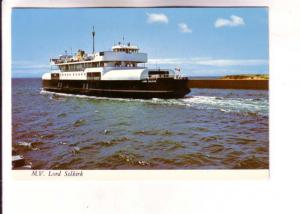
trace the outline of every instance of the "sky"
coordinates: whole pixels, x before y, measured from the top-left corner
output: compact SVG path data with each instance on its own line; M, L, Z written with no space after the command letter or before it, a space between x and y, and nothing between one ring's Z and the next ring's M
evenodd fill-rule
M79 48L92 53L92 25L96 30L95 45L96 51L110 50L115 43L124 41L138 46L141 52L148 54L148 62L146 66L153 68L157 67L173 69L180 68L183 75L188 76L218 76L238 74L267 74L269 70L268 61L269 57L268 34L268 10L264 8L125 8L103 8L85 9L13 9L12 16L12 77L40 77L51 68L48 60L66 52L74 54Z

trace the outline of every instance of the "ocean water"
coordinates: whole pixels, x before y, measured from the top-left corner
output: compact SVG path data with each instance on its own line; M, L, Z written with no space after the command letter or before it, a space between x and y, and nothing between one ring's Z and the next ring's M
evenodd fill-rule
M185 98L166 100L161 99L141 100L91 97L75 95L66 95L42 91L40 79L12 79L12 124L13 154L21 155L25 158L28 168L35 169L237 169L267 169L269 165L269 112L268 91L252 90L193 89Z

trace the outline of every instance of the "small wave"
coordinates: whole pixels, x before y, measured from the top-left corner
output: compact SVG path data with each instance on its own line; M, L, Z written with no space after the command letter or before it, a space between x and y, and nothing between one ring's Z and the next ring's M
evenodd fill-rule
M61 113L56 116L58 117L66 117L67 114L65 113Z
M210 157L209 156L199 152L197 153L193 153L181 155L178 156L178 159L180 159L183 161L179 161L183 164L188 166L195 165L199 166L208 165L212 163L212 161Z
M96 145L109 146L113 145L113 142L109 140L105 141L98 141L95 143L94 144Z
M80 120L76 120L73 124L74 127L79 127L86 124L86 120L82 119L78 119Z
M256 140L248 138L233 137L229 137L228 140L231 140L229 141L233 144L244 145L254 143L256 142Z
M89 145L81 147L81 149L79 149L83 151L86 150L92 150L96 148L94 145Z
M105 135L110 134L112 132L109 130L105 129L103 132Z
M40 92L40 94L45 95L50 95L49 98L49 99L54 100L61 101L65 101L65 97L64 99L65 94L61 93L52 92L46 91L42 89Z
M224 109L221 108L220 111L223 112L230 112L230 110L226 109L228 110Z
M57 136L54 134L47 134L45 135L41 135L40 138L45 139L53 139Z
M137 154L126 151L119 151L106 158L97 164L98 168L100 167L101 168L103 167L108 168L106 167L113 168L120 168L125 167L126 169L130 168L134 168L147 167L151 166L151 162L148 161L143 159L143 157Z
M71 151L74 155L79 153L81 149L77 146L75 146L71 148Z
M171 146L171 147L166 150L168 151L174 151L180 149L182 149L187 148L181 143L177 143Z
M19 146L30 147L33 145L31 143L27 142L23 141L25 142L21 141L23 142L18 142L17 145Z
M225 148L224 146L216 144L214 144L203 148L203 150L208 152L211 153L218 153L224 150Z
M205 142L214 142L218 140L218 137L216 136L205 136L207 137L202 137L200 140L200 141Z
M232 168L239 169L268 169L268 162L256 157L257 156L251 156L237 162L235 166Z
M113 125L114 126L118 127L121 126L129 126L129 123L124 121L119 121L119 122Z
M268 152L268 148L266 147L259 147L255 148L255 151L259 153L267 153Z
M52 167L50 168L53 169L57 170L70 169L74 169L74 165L75 165L80 162L82 161L82 159L78 157L79 158L73 158L70 160L66 162L61 163L55 162L54 162Z
M163 149L165 151L174 151L179 149L183 149L187 147L183 144L185 143L175 141L167 140L162 140L160 141L155 141L149 144L144 147L147 151L155 151Z
M136 135L154 135L169 136L175 134L169 130L139 130L137 131L132 132Z
M21 142L17 142L14 146L14 149L17 150L30 150L34 151L39 150L38 145L43 143L41 142L31 142L19 141Z
M140 130L132 132L136 135L157 135L158 134L157 131L151 130Z
M138 164L142 166L149 166L150 164L151 163L143 160L140 161L137 161Z
M207 132L210 130L208 128L202 127L197 127L193 129L201 132Z
M151 163L152 162L157 165L161 164L170 165L175 165L177 164L176 161L175 157L174 159L172 159L160 157L154 157L151 159Z
M60 101L65 101L66 99L59 95L55 94L53 95L49 98L55 100Z
M32 167L32 163L24 158L22 155L21 155L16 154L12 156L12 165L13 169L31 169Z
M67 145L67 143L62 141L58 142L59 145Z
M122 142L129 141L130 139L128 137L124 136L125 137L116 138L111 140L105 141L98 141L97 144L100 144L104 146L110 146L118 144Z

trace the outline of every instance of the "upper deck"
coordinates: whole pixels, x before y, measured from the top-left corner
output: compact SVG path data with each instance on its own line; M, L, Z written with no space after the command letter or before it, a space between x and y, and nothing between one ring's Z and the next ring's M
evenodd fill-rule
M146 63L147 61L147 54L145 53L139 53L139 49L137 46L133 46L128 43L127 45L121 44L119 42L119 44L112 47L112 51L107 51L97 52L90 54L85 53L83 50L78 50L77 54L73 55L62 55L58 57L60 58L52 59L50 60L51 64L60 66L61 65L77 64L93 62L111 62L119 64L130 63L136 64L137 63Z

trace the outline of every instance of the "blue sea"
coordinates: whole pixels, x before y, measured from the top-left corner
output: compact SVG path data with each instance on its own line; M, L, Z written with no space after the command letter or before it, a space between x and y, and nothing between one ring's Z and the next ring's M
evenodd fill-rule
M185 98L165 100L161 99L142 100L92 97L51 93L41 90L41 79L12 79L12 137L13 155L22 155L27 163L26 168L35 169L265 169L269 168L269 98L268 91L256 90L193 89ZM23 167L14 169L25 169Z

